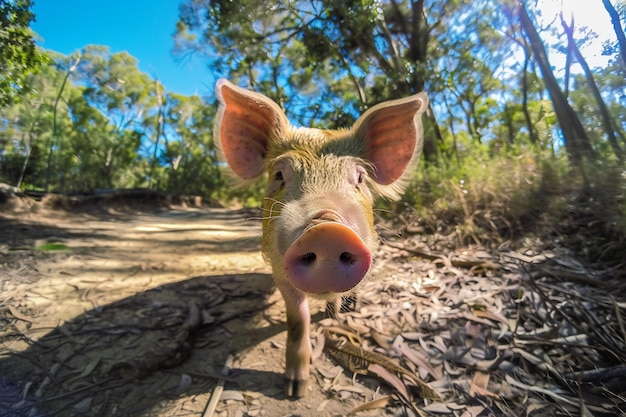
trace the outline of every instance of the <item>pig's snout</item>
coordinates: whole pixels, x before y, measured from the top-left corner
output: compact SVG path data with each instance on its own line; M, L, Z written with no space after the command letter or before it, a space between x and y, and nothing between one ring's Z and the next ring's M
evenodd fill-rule
M370 268L372 257L371 251L362 239L353 229L341 222L316 219L295 241L287 250L284 256L284 266L289 280L296 288L308 293L340 293L348 291L355 287L364 277Z

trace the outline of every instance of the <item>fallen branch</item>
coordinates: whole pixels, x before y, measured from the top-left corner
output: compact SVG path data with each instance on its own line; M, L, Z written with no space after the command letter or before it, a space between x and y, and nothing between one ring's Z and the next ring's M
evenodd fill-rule
M333 337L327 337L324 349L327 353L341 365L352 372L358 374L366 375L372 372L372 366L377 365L390 372L399 376L407 378L417 389L421 398L432 400L440 400L440 396L418 376L393 361L386 356L376 352L365 350L352 344Z
M222 378L218 380L217 384L203 413L201 417L212 417L214 413L222 393L225 383L225 379ZM228 376L229 371L233 361L233 355L228 355L222 370L222 376Z
M430 254L417 249L412 249L406 248L404 245L389 241L385 244L391 247L407 251L409 254L423 258L435 262L433 263L442 262L444 266L467 269L474 273L483 270L496 270L500 268L500 265L490 260L471 260L451 259L442 254Z
M564 379L579 381L584 382L592 382L599 381L604 379L621 378L626 378L626 365L619 365L614 367L606 368L594 369L585 371L581 371L566 373L562 375Z

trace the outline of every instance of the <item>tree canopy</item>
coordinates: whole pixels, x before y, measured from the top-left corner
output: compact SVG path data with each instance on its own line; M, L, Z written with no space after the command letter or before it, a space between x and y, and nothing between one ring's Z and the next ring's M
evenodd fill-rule
M29 87L27 81L28 75L38 70L46 61L45 55L38 50L33 39L33 33L29 27L34 18L31 8L32 4L31 0L0 0L0 108L6 106L19 97L19 94Z
M247 2L243 8L226 1L201 0L182 3L176 38L179 52L199 52L207 56L216 72L233 77L268 95L284 106L294 120L306 125L318 123L330 127L340 127L351 123L356 115L376 102L427 90L436 109L428 114L430 130L426 138L425 158L432 161L440 151L458 151L446 144L446 138L459 132L478 144L498 137L509 142L530 140L545 145L554 145L552 134L541 138L533 127L554 112L561 129L560 135L573 159L580 159L583 153L593 157L594 149L580 120L563 93L567 86L559 83L552 69L540 30L559 45L564 42L564 33L555 33L557 27L538 28L534 13L524 2L497 2L492 0L439 2L416 0L407 2L385 1L335 2L331 1ZM535 105L528 100L542 101L547 91L551 100L551 108L543 107L541 113L532 115ZM612 148L619 157L625 143L620 143ZM579 31L581 43L590 35ZM578 56L577 61L584 65L584 57ZM503 132L501 121L509 130ZM514 112L525 116L515 118Z

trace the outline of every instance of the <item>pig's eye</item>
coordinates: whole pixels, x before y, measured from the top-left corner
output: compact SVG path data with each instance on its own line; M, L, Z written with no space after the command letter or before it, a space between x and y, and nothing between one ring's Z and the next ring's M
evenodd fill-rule
M274 173L274 181L283 181L283 175L282 171L279 170Z
M356 171L356 183L355 185L357 186L361 184L365 181L366 170L363 167L357 166Z

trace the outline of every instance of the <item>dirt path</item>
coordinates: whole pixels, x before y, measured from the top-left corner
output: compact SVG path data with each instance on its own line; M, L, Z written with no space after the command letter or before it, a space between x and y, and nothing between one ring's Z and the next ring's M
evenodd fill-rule
M260 224L246 211L181 209L149 213L76 214L39 208L34 212L4 218L0 240L0 299L2 351L0 358L0 416L9 406L11 395L19 407L15 415L108 415L201 416L228 355L235 357L216 416L344 415L375 392L357 383L354 392L334 392L342 397L329 395L328 381L314 371L309 397L295 401L286 399L281 392L285 333L283 302L272 285L268 269L259 252ZM314 365L337 378L336 382L350 384L349 377L322 355Z

